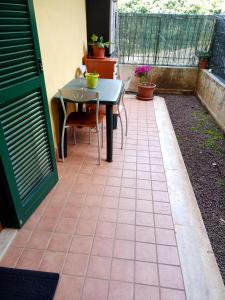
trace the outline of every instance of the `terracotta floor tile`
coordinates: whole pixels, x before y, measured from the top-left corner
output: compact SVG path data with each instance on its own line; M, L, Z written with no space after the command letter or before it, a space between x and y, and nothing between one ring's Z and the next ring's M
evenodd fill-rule
M149 286L147 285L143 285L135 284L135 300L160 300L160 296L159 289L158 287ZM176 299L172 299L170 300L174 300Z
M171 289L161 288L161 300L186 300L185 293L184 291L176 290Z
M59 273L61 271L64 261L65 257L65 253L59 252L54 252L46 251L42 259L41 264L39 268L39 270L49 272L55 272Z
M145 163L137 163L137 171L141 171L150 172L150 165Z
M151 175L152 180L155 181L155 180L158 181L164 181L162 182L166 181L165 173L158 173L152 172Z
M170 246L158 245L157 244L158 262L161 263L171 265L180 265L179 257L177 249L177 247Z
M135 282L137 283L151 285L155 285L157 286L159 284L158 279L158 275L157 264L145 262L137 261L135 263Z
M71 192L67 200L67 203L72 206L79 206L83 205L85 198L85 194L73 192Z
M113 252L113 239L97 237L95 237L92 249L92 253L90 253L94 256L102 256L111 257Z
M99 196L103 195L104 190L105 186L104 185L96 184L94 185L92 185L91 189L88 189L86 186L87 192L87 194L91 195L95 195Z
M63 268L63 274L74 275L80 276L84 276L87 268L88 261L88 257L87 255L79 254L75 254L69 253L67 256L65 264Z
M152 181L152 189L156 191L167 191L168 189L167 190L167 186L166 182L160 181Z
M150 227L140 226L136 226L136 240L140 242L155 243L155 237L154 228Z
M122 185L124 187L132 188L136 188L136 178L122 178L121 186Z
M40 215L32 214L32 215L25 224L24 223L23 229L30 230L34 230L34 229L39 221L41 217Z
M69 252L76 253L85 254L89 255L90 253L93 241L93 237L88 236L74 235Z
M109 257L91 256L87 272L87 276L94 278L105 279L109 279L110 273L111 262L111 258Z
M168 229L172 229L174 228L173 224L173 220L171 216L167 215L158 214L154 214L155 223L155 227Z
M170 205L169 203L160 202L156 201L154 201L154 212L160 214L165 214L169 215L171 214L171 210Z
M135 208L135 199L127 198L120 198L119 203L119 208L122 209L129 210L133 210L134 212Z
M62 217L67 218L79 218L80 214L81 214L82 208L81 206L73 206L69 204L67 204L64 208L62 212Z
M62 233L54 233L51 238L48 248L49 252L50 251L67 252L69 248L71 242L72 236L68 234Z
M60 218L57 225L56 230L56 232L62 233L73 234L75 231L76 226L77 222L77 219L75 218Z
M145 226L150 226L154 227L154 222L153 215L152 213L140 212L136 212L136 225Z
M137 189L137 199L140 200L152 200L152 192L151 190L143 189Z
M126 198L135 199L136 197L136 189L134 188L130 188L122 187L120 193L120 197L122 198Z
M121 177L123 172L122 169L110 169L108 173L109 176L120 177Z
M104 192L104 196L107 196L118 197L120 193L120 187L112 186L106 186Z
M151 160L151 164L156 165L161 165L159 166L163 165L163 160L160 158L151 157L150 162Z
M141 200L137 200L137 211L144 212L148 212L152 213L153 211L153 205L152 201Z
M23 250L23 248L21 248L10 246L7 251L5 255L3 257L0 262L0 266L7 267L15 267L16 264Z
M168 192L157 191L153 191L153 200L156 201L165 202L169 202L169 197Z
M142 180L150 180L151 178L150 172L141 171L137 171L137 179Z
M47 207L45 211L44 216L50 218L55 218L59 217L59 216L61 213L61 207L57 206L50 206L52 207Z
M135 213L134 211L124 210L119 210L118 213L118 223L130 224L134 225L135 223Z
M45 231L36 230L32 233L31 237L26 246L27 248L40 249L47 249L50 240L51 234L52 233Z
M15 247L24 247L27 243L32 233L32 231L31 230L23 229L22 229L17 232L16 236L12 242L11 245Z
M167 265L163 265L159 264L159 272L160 284L163 288L164 287L179 289L184 289L183 280L181 271L180 267Z
M84 289L82 298L80 299L85 300L107 300L108 294L108 286L109 284L107 280L88 278L85 281Z
M117 224L116 233L116 239L132 240L132 242L135 238L135 227L134 225L124 224L119 224L121 223Z
M99 221L97 224L96 232L96 236L110 238L114 238L116 227L116 223L105 222Z
M99 216L99 220L101 221L112 222L116 222L117 216L117 211L116 209L108 208L101 208L100 214Z
M80 217L80 218L90 220L97 220L100 212L100 208L99 207L95 207L85 206L87 207L83 207Z
M102 199L102 207L112 208L116 208L118 207L119 199L118 197L106 196L105 195Z
M60 279L56 292L56 296L55 294L54 300L63 300L61 299L70 300L80 300L80 298L83 286L84 279L80 277L66 275L62 275L61 274Z
M92 220L80 219L78 222L76 230L76 234L81 235L93 235L95 231L96 225L96 221Z
M112 281L110 282L109 295L108 300L133 300L133 285L132 283L120 282L116 281Z
M91 195L87 195L85 201L85 205L89 206L93 206L97 207L101 206L102 198L102 196Z
M135 243L133 241L121 240L115 240L114 247L114 249L113 256L117 258L132 259L134 259Z
M136 163L130 162L124 162L124 170L131 170L136 171L137 168Z
M151 172L157 173L160 172L158 173L163 173L164 171L164 167L161 165L155 164L151 164Z
M55 218L43 216L40 220L36 228L36 229L46 231L50 231L50 232L54 231L55 228L58 220L59 219Z
M162 244L167 245L176 246L176 243L175 234L173 230L157 228L155 229L156 235L156 243L158 244Z
M92 183L94 184L98 184L105 185L107 180L107 178L105 176L101 175L95 175L94 177L93 175Z
M107 180L107 185L109 186L113 186L120 187L121 183L121 178L119 177L108 177Z
M124 169L123 172L122 176L123 178L127 178L136 179L137 177L137 175L136 170L128 170Z
M29 249L25 249L19 259L17 263L16 268L26 269L33 270L38 270L39 265L44 252L43 250Z
M136 242L136 260L143 261L151 262L155 262L157 261L156 252L156 246L155 244L151 244L145 243Z
M134 261L131 260L119 259L114 258L112 262L112 266L111 277L112 280L115 280L127 282L133 282L134 280Z

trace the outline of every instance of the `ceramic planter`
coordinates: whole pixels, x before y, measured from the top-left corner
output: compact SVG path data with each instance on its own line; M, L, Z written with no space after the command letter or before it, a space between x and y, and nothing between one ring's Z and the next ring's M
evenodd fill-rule
M86 79L87 84L87 88L94 89L97 87L99 74L97 73L86 73L85 77Z
M199 69L207 69L208 65L208 60L199 60L198 67L199 65Z
M105 58L105 48L100 48L95 45L93 45L93 54L94 58L96 58L100 59Z
M152 84L146 85L138 84L138 93L136 97L137 97L137 99L145 101L152 100L153 98L154 88L155 90L156 86L154 83L150 83Z

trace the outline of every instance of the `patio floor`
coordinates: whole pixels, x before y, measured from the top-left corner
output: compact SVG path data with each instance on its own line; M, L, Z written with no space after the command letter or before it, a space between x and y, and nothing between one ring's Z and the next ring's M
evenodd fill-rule
M68 156L64 163L58 163L60 180L57 185L47 197L25 225L18 233L1 262L2 266L54 272L60 272L60 278L55 299L110 300L148 300L185 300L185 294L182 274L168 192L153 102L146 102L138 101L132 96L127 96L126 100L129 122L128 134L124 144L124 150L120 150L120 129L114 131L114 163L105 163L105 145L102 151L102 166L97 166L97 154L96 141L94 132L91 145L87 144L87 135L80 131L77 134L77 145L69 145Z

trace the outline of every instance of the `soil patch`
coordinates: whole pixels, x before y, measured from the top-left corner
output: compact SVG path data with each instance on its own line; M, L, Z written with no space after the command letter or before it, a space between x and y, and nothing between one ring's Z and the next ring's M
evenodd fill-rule
M183 157L196 197L208 235L224 282L225 282L225 192L225 137L223 133L217 126L214 120L208 112L202 105L198 99L194 96L174 95L162 95L165 99L171 119Z

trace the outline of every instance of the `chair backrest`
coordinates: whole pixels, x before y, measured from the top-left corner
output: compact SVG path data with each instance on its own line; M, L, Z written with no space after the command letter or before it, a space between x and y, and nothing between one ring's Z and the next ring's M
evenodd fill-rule
M59 90L61 104L62 106L65 118L66 118L67 115L64 101L66 101L74 103L79 103L84 104L90 101L96 101L96 122L98 125L99 106L99 93L90 91L85 88L81 88L79 89L67 89L69 90L63 89Z
M129 78L125 81L124 82L124 87L125 93L128 89L131 81L131 78Z

